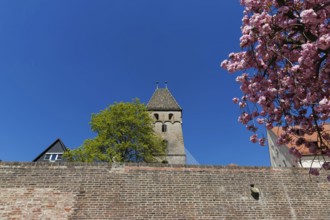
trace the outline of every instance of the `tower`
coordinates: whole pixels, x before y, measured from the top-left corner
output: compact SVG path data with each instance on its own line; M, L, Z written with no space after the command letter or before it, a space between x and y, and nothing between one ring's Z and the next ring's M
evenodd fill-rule
M161 136L167 144L167 155L166 159L169 164L186 164L186 156L184 146L182 128L182 109L176 101L166 86L165 88L158 88L158 85L147 105L147 108L154 120L154 126L155 132Z

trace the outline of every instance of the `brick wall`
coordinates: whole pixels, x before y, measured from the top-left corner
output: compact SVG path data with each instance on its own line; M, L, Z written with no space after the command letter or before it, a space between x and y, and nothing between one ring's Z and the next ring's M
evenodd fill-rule
M322 177L315 178L310 182L307 170L302 169L250 167L229 167L132 164L121 165L72 163L2 163L0 165L0 219L330 219L330 184ZM250 184L254 184L260 191L259 201L251 197Z

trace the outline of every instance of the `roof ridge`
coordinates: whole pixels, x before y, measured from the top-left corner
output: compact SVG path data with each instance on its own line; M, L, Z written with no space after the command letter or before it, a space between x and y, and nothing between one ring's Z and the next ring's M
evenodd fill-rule
M183 109L181 107L176 100L172 94L167 87L164 89L168 90L168 91L170 95L178 106L179 106L180 109Z

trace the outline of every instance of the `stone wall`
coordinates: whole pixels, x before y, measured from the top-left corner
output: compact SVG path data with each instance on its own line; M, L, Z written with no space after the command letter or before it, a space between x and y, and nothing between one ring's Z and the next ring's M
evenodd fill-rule
M323 176L309 180L308 171L304 169L284 168L244 167L188 166L180 165L163 165L159 164L151 165L141 164L111 165L103 163L95 164L73 163L7 163L1 162L0 167L0 219L329 219L330 213L330 185ZM251 196L250 184L254 184L260 190L260 196L257 200Z
M154 128L155 132L161 136L167 143L167 155L166 159L169 164L186 164L186 157L184 145L182 126L182 111L154 111L150 113L153 115L157 114L159 119L154 118ZM167 130L164 133L162 130L162 125L166 125ZM170 115L173 117L170 119Z

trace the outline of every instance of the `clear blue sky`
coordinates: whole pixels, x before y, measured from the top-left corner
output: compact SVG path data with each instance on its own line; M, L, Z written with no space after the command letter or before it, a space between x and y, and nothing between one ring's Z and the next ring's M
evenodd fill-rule
M69 0L44 1L4 0L0 3L0 103L0 158L4 161L31 161L57 138L61 138L68 147L75 148L82 144L84 139L93 137L89 124L91 114L96 113L115 102L123 101L127 102L137 97L144 103L148 102L155 89L155 81L168 81L168 87L183 109L183 127L185 146L201 164L210 164L225 165L232 163L243 165L269 166L268 149L249 142L250 133L236 121L240 110L231 102L233 96L242 96L235 79L236 75L231 75L219 67L220 62L231 52L240 50L239 46L240 28L243 8L239 4L238 0L223 1L219 0L138 0Z

